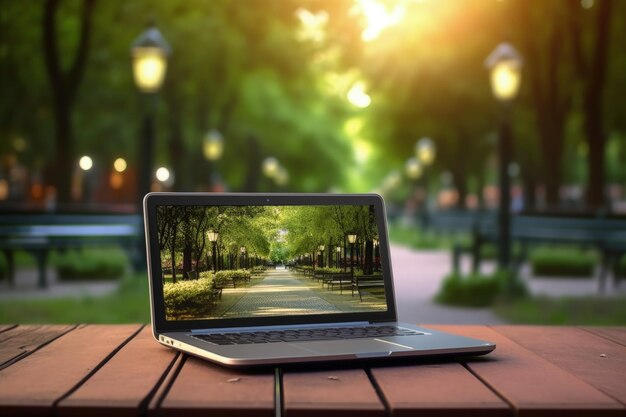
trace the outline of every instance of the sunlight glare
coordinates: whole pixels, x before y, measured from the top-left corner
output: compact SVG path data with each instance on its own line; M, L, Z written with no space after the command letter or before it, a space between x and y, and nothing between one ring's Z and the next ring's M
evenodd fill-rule
M311 41L315 43L320 43L325 40L326 32L326 26L328 22L328 13L322 10L316 13L313 13L304 8L298 8L295 13L297 17L300 21L301 25L296 34L296 38L300 41Z
M355 106L360 108L364 108L368 107L371 103L371 98L365 91L365 86L363 82L358 81L351 87L347 94L347 98L350 103Z
M361 35L362 40L366 42L370 42L378 38L382 31L391 26L398 24L403 18L406 11L404 5L396 4L393 8L389 8L384 4L377 0L357 0L355 7L356 12L364 17L366 22L365 27Z

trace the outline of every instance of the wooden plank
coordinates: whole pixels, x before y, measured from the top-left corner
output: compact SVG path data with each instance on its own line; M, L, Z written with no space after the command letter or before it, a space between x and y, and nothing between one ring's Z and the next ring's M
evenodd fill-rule
M84 380L123 343L140 329L139 325L113 325L109 326L81 326L13 365L0 371L0 413L3 417L16 416L47 416L52 414L55 403Z
M17 327L17 325L13 324L9 324L5 325L0 325L0 333L2 333L13 328Z
M187 357L178 373L158 406L150 410L152 414L162 416L187 416L226 415L233 417L274 416L274 395L275 385L273 371L257 372L243 372L222 367L194 357Z
M484 326L428 326L432 328L495 342L497 346L496 350L485 357L467 361L466 365L473 373L487 384L514 407L520 416L540 416L548 414L556 416L568 416L575 412L577 416L624 415L624 408L620 403L581 380L536 354L526 349L494 330Z
M391 410L391 414L398 417L405 416L507 416L511 415L510 407L471 373L459 363L450 362L446 363L374 368L371 371Z
M347 417L354 416L385 416L385 408L380 400L365 371L361 369L353 369L349 370L332 370L321 372L284 372L283 377L283 398L285 417L299 417L319 415L328 416L334 415Z
M626 349L618 344L580 329L569 327L506 326L499 326L494 329L529 350L539 355L579 378L585 381L626 405Z
M584 327L584 330L595 334L620 344L626 347L626 327Z
M23 325L14 328L3 333L0 342L0 369L1 369L26 356L37 349L41 346L52 341L77 326L74 325Z
M113 415L117 417L134 416L138 415L140 408L144 408L149 398L155 391L177 356L177 352L159 344L153 339L151 327L146 327L130 341L94 375L69 396L59 403L57 409L57 415L64 417L82 416L107 417Z

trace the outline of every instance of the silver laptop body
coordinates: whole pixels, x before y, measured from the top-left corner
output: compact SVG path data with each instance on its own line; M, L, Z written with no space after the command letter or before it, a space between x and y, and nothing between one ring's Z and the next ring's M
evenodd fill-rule
M149 193L144 200L144 213L153 335L159 343L226 366L243 367L280 364L446 355L483 355L495 349L495 343L450 334L396 321L397 317L388 242L385 210L382 198L374 194L346 195L326 194Z

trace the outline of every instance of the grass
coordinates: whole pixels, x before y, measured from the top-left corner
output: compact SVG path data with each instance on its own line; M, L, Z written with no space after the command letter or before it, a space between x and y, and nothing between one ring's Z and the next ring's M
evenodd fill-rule
M143 274L123 277L120 287L116 293L103 297L95 297L25 300L10 300L0 301L0 323L22 324L33 323L58 324L81 323L146 323L150 321L147 277Z
M622 326L626 325L626 296L608 298L604 297L565 297L557 299L552 299L544 297L520 299L496 304L494 308L495 313L506 321L519 324L554 325L583 325Z

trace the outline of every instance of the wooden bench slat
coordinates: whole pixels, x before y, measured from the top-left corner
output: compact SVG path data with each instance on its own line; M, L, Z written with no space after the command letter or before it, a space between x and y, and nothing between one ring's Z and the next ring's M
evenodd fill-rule
M428 326L436 329L495 342L498 347L486 357L467 362L468 368L515 407L518 413L530 416L545 415L548 411L556 415L570 415L574 410L579 416L616 415L623 415L624 409L620 403L581 380L494 330L483 326Z
M247 373L222 367L194 357L187 357L173 383L167 392L158 409L154 410L156 415L169 416L182 415L189 416L226 415L230 417L249 416L265 416L270 417L274 415L274 404L275 384L273 371L254 373Z
M109 326L89 326L79 327L15 364L0 371L0 413L3 417L14 416L45 416L50 415L55 402L64 396L94 370L114 351L139 329L140 325L113 325Z
M18 325L14 325L8 324L10 325L0 325L0 333L6 332L6 331L14 328Z
M389 405L393 416L411 416L415 415L426 416L510 416L510 407L478 379L459 363L442 363L405 366L394 366L378 368L373 368L371 372Z
M591 334L581 329L566 327L553 327L549 328L533 326L498 326L496 330L525 348L539 355L618 400L623 404L626 404L626 349L618 344Z
M365 371L361 369L352 369L348 370L333 370L318 372L284 372L283 377L283 387L284 409L286 417L299 417L319 415L365 416L385 416L385 408L380 400Z
M614 327L584 327L585 330L605 338L611 340L616 343L626 346L626 327L620 327L622 328Z
M58 405L57 415L64 417L81 416L86 415L108 417L114 414L116 417L137 416L140 407L156 389L159 383L177 355L176 351L167 348L154 341L151 327L146 327L130 341L94 375L69 396L61 401Z
M21 325L1 334L0 337L0 369L4 368L17 359L24 356L76 327L75 325Z

